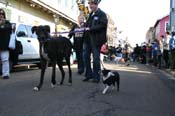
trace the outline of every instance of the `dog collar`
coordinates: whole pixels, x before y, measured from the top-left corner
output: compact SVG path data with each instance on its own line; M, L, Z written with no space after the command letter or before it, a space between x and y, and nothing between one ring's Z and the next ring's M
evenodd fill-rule
M103 78L104 82L106 80L112 76L114 76L114 73L110 72L107 73L109 74L105 77L104 75Z

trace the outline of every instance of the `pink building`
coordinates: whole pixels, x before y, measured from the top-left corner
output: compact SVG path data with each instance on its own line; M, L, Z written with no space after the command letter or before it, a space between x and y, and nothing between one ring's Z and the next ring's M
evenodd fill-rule
M166 33L169 29L169 22L170 18L169 15L166 16L156 21L155 26L154 24L155 32L155 37L156 39L160 39L160 36L163 35L165 36Z

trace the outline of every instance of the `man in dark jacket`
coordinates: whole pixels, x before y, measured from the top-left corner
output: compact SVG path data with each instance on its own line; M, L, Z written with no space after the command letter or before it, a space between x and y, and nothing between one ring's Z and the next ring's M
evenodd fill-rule
M5 11L2 9L0 9L0 57L2 64L2 75L3 79L9 79L9 75L10 77L9 72L10 72L9 69L9 47L8 49L10 37L12 31L12 27L9 21L6 20Z
M86 78L82 81L88 81L89 79L93 79L93 82L98 83L100 80L100 72L101 68L100 61L100 51L101 47L107 40L106 36L107 28L107 22L108 22L106 14L100 9L99 10L98 5L100 1L101 0L89 0L88 3L90 8L92 12L90 13L86 23L86 30L84 43L83 47L84 51L84 57L85 61L84 61L86 69L86 73L85 76ZM91 54L92 52L93 62L93 70L91 67Z

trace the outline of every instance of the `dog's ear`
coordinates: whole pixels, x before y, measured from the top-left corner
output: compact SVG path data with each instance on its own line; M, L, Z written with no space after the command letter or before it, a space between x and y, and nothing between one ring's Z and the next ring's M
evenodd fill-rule
M34 31L35 33L37 29L37 26L33 26L31 30L33 35Z
M50 33L50 26L49 25L45 25L44 27L46 32L49 33Z

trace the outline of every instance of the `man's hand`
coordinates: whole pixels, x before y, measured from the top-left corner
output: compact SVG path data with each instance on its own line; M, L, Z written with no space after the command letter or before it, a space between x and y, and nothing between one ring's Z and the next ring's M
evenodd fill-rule
M91 28L87 27L86 26L85 31L89 31L90 29Z

